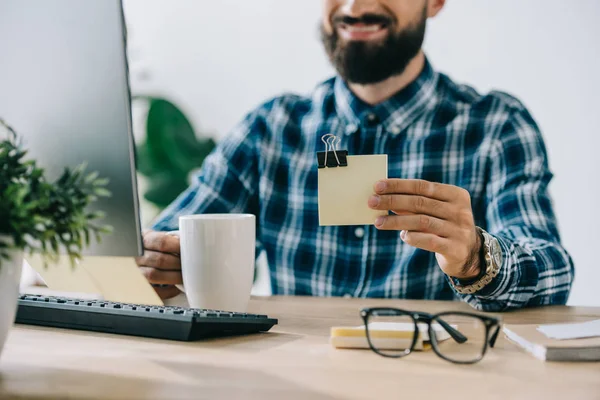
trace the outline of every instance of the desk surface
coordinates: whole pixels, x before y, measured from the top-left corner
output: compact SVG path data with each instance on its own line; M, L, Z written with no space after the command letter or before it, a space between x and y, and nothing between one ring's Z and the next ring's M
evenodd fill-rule
M497 344L479 364L460 366L443 361L432 352L414 353L402 360L386 359L366 350L335 350L328 342L330 327L338 325L360 325L358 311L361 306L387 305L431 312L452 309L470 310L469 306L461 303L332 298L270 297L252 299L251 312L268 314L279 319L279 323L270 333L192 343L186 343L17 325L12 331L0 360L0 398L37 398L118 399L141 398L170 399L188 398L203 399L363 399L367 398L488 399L600 399L600 363L544 363L525 353L501 336ZM502 314L504 323L529 323L583 321L600 317L600 308L566 307L550 307Z

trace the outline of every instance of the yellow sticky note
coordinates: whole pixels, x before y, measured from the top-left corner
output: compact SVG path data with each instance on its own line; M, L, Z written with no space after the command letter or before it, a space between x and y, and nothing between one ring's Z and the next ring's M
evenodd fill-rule
M377 181L388 177L388 162L387 155L362 155L358 156L347 156L347 167L322 168L318 169L318 196L319 222L320 226L345 225L373 225L378 216L387 215L387 211L372 210L368 205L368 199L374 193L373 188Z

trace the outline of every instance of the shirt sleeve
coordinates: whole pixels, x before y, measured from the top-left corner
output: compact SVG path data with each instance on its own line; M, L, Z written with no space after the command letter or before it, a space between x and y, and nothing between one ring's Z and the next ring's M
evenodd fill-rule
M217 145L211 154L206 158L198 172L193 174L190 186L182 193L157 217L152 225L152 229L157 231L178 230L178 218L183 215L214 213L248 213L257 215L258 211L257 189L258 185L258 167L257 152L258 140L261 133L261 125L256 113L249 115L241 122L224 138Z
M561 244L552 202L548 190L552 175L549 169L546 150L542 136L534 120L524 108L512 109L510 116L499 132L491 147L486 195L486 231L498 239L502 250L502 263L499 273L490 284L472 295L457 294L477 309L488 311L502 311L530 306L566 304L574 276L574 267L571 257Z

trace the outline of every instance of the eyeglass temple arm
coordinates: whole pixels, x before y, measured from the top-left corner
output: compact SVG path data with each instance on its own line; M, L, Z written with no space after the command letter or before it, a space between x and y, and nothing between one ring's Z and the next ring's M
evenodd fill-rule
M456 342L460 344L464 343L469 339L463 335L463 334L443 320L439 316L436 320ZM431 321L433 316L426 314L422 314L418 313L419 317Z
M462 334L462 333L457 330L440 318L435 319L439 322L439 323L448 333L456 342L460 344L464 343L469 339Z
M496 340L500 331L500 326L497 326L495 331L491 338L490 339L489 343L492 348L494 347Z

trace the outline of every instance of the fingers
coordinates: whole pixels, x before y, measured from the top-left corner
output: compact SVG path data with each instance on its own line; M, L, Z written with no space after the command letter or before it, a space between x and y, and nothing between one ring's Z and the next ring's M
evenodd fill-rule
M402 240L411 246L435 253L446 254L450 248L451 242L449 239L437 236L435 234L418 232L408 231L402 231L401 236Z
M154 284L173 285L182 283L181 266L180 258L178 255L180 251L180 246L179 237L172 235L168 235L164 232L144 231L144 255L135 259L142 273L150 283ZM179 290L175 286L170 287L154 287L161 298L168 298L178 294Z
M153 287L156 292L161 299L164 300L172 298L180 294L181 292L177 287L169 285L170 286L159 287L155 286Z
M149 282L153 284L167 284L171 285L183 283L181 271L170 271L158 269L150 267L145 267L143 266L139 269Z
M429 198L417 195L409 195L394 194L390 195L374 195L369 198L368 203L370 208L380 210L392 210L397 214L407 213L416 214L424 214L447 220L452 218L455 208L452 204Z
M459 187L420 180L400 179L386 179L376 183L374 187L375 194L369 198L368 204L371 209L386 211L391 210L395 215L380 216L375 222L376 228L382 230L400 230L402 240L411 246L435 253L440 268L446 273L452 276L465 276L465 265L469 264L473 254L479 250L469 191Z
M397 230L430 233L447 238L451 236L452 232L452 228L449 222L433 217L426 215L394 215L378 218L375 224L376 227L381 230Z
M376 182L374 189L376 194L384 195L387 194L400 194L421 196L447 202L452 202L457 200L461 200L470 196L466 190L456 186L414 179L388 179Z
M181 270L181 262L180 258L176 255L154 251L145 250L144 255L135 259L138 266L151 267L163 270Z
M180 250L180 240L178 236L173 235L169 235L164 232L149 231L144 233L143 242L145 249L152 250L163 253L172 253L179 254Z

